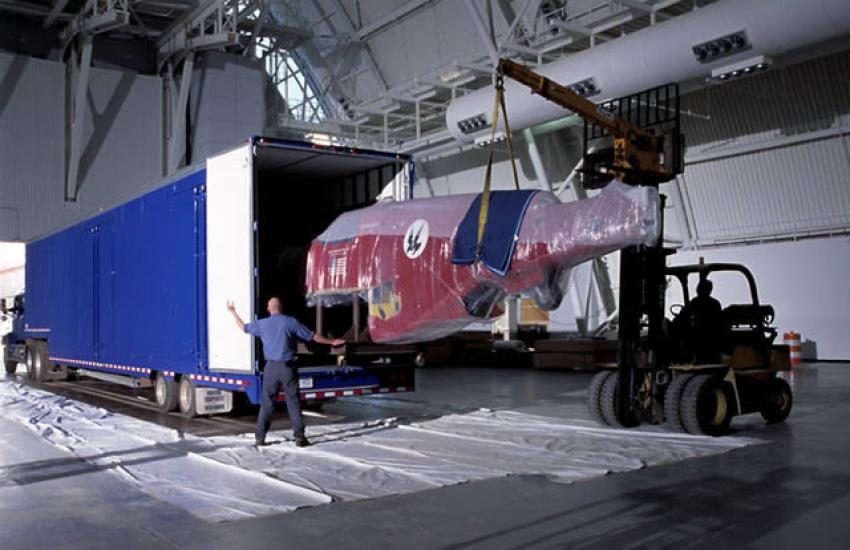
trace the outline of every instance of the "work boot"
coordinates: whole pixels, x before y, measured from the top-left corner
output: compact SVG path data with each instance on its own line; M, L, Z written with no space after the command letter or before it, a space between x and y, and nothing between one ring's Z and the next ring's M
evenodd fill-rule
M305 435L297 435L299 436L295 436L295 445L298 447L305 447L310 445L310 443L308 439L307 439Z
M255 439L255 446L259 447L264 446L269 446L270 444L271 443L267 442L265 438L259 438Z

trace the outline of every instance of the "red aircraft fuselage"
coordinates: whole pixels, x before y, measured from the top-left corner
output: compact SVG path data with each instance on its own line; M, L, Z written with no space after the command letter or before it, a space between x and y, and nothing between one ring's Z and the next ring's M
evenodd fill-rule
M595 198L561 204L552 193L540 192L531 199L516 237L509 270L502 277L481 263L462 265L452 263L452 248L458 228L476 195L459 195L399 202L384 202L342 215L312 242L307 265L307 295L309 301L326 305L350 301L353 294L365 298L369 307L368 323L372 341L384 343L404 343L426 341L449 335L476 321L489 320L501 313L500 306L505 295L539 290L563 292L549 287L565 285L564 271L584 261L639 243L651 244L658 239L658 202L656 189L634 188L614 181Z

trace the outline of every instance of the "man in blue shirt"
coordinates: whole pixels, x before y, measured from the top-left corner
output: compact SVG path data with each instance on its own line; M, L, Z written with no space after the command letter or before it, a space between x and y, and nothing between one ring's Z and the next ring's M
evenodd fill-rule
M294 367L296 340L312 341L333 346L345 344L343 339L329 339L316 334L293 317L282 315L282 305L279 298L273 297L268 301L267 308L269 317L250 323L244 323L232 302L228 302L227 306L239 328L245 332L261 339L265 358L261 404L255 435L257 446L267 445L266 436L270 426L275 402L282 385L284 390L289 417L292 422L296 446L303 447L309 445L305 432L300 406L298 377Z

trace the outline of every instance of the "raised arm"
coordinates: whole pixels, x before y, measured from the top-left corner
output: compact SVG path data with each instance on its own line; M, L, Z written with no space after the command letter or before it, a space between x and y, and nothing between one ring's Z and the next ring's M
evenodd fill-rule
M227 301L227 307L239 329L244 332L245 328L245 324L244 322L236 311L234 303L231 301Z

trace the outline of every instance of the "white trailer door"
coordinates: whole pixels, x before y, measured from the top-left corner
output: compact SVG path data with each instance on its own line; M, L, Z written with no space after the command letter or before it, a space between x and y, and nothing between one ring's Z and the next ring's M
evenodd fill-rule
M226 307L227 300L234 302L238 312L246 323L254 319L254 265L253 164L252 145L249 143L234 150L207 159L206 219L207 301L209 370L252 373L255 357L255 348L252 337L239 331Z

